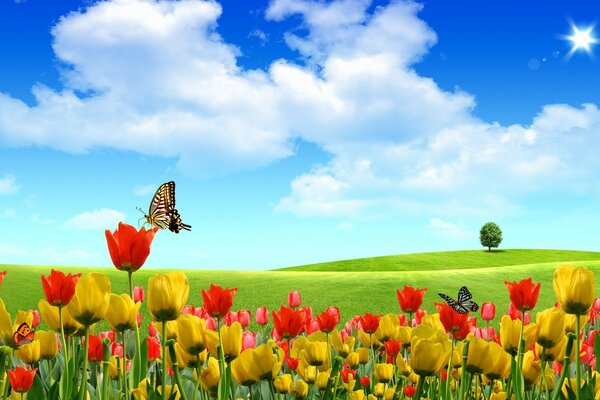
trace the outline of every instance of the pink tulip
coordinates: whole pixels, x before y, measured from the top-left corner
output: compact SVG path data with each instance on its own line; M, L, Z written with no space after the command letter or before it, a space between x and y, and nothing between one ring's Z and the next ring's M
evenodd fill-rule
M32 327L32 328L36 328L39 324L40 322L40 315L38 311L36 310L28 310L33 314Z
M345 330L349 336L350 335L352 334L352 321L347 321L345 325Z
M232 312L230 311L224 316L223 321L227 326L231 326L234 322L238 322L238 313L236 312Z
M214 330L218 329L217 328L217 324L215 318L211 317L210 317L206 319L206 325L207 329Z
M255 333L254 333L250 331L244 331L242 335L242 351L247 350L245 349L250 349L254 348L256 344L256 340Z
M597 313L600 312L600 297L599 297L595 299L593 306L593 310L597 312Z
M142 287L138 285L133 288L133 299L135 303L140 302L142 302L143 304L145 296L143 287Z
M516 308L511 302L509 305L509 313L508 313L512 320L519 319L521 319L525 325L529 324L531 320L531 317L529 312L527 311L523 317L523 313L516 309Z
M482 319L486 321L490 321L494 319L495 317L495 305L490 302L486 302L482 304L481 309L481 313Z
M264 306L257 308L255 315L255 320L259 325L263 326L267 324L269 320L269 318L268 309Z
M299 292L295 290L289 292L288 297L288 303L289 307L295 308L300 306L301 302L301 298Z
M123 349L123 345L120 343L112 343L111 348L111 355L113 356L120 357L122 358L124 353Z
M248 310L239 310L237 313L237 319L243 328L247 327L250 323L251 319L251 312Z
M320 327L318 322L316 319L312 319L306 326L306 333L309 335L320 330Z
M349 334L348 334L346 330L341 330L340 332L339 330L339 335L343 343L346 339L347 338L351 335Z
M112 331L103 331L99 333L100 340L101 339L109 339L112 344L115 340L115 332L111 330Z
M195 315L195 311L196 311L195 307L191 305L185 305L182 311L183 316L184 315L188 314Z

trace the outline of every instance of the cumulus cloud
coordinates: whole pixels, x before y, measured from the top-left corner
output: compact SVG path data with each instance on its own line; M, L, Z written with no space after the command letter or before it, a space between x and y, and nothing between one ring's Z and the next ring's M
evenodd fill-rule
M8 174L6 174L1 178L0 179L0 195L6 195L13 194L17 192L19 188L16 182L16 178L12 175Z
M116 227L119 222L125 220L125 214L118 211L107 208L103 208L81 213L69 219L66 223L67 226L78 230L90 230L113 229Z

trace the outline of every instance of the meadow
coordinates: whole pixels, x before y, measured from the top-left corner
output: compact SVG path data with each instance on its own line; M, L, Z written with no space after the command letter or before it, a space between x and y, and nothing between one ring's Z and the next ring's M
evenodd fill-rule
M232 309L248 309L254 312L261 305L273 310L286 303L289 290L299 290L303 304L311 305L317 313L332 305L339 307L342 321L369 311L373 313L400 313L395 290L407 285L428 289L421 308L434 312L434 302L442 301L436 293L442 292L455 297L458 290L462 285L467 285L478 303L490 301L497 305L496 323L510 303L504 280L520 280L531 276L535 282L541 282L541 294L535 311L552 306L556 300L552 287L552 276L557 265L566 262L590 268L598 278L600 270L600 253L562 250L529 250L517 249L490 252L479 250L410 254L341 261L267 271L242 271L186 270L190 285L189 305L202 306L201 289L206 289L212 283L227 287L239 287ZM5 302L8 310L12 315L19 309L36 309L39 299L44 297L40 276L49 274L51 267L44 266L6 265L1 268L9 271L0 289L0 296ZM127 274L112 267L100 268L74 267L54 267L65 272L87 272L97 270L108 274L114 293L127 293ZM147 286L148 279L156 273L165 271L145 267L134 273L134 285ZM146 308L142 307L145 325L151 320Z

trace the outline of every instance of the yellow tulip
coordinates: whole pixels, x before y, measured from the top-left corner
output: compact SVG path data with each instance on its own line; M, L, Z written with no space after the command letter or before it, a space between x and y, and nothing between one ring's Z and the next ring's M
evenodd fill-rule
M180 370L190 367L194 368L202 365L198 355L193 355L189 353L177 342L175 345L177 363ZM167 365L171 365L172 361L169 355L169 364Z
M328 370L323 372L319 372L317 376L316 382L315 382L318 389L321 390L325 390L327 386L330 375L330 373L331 369Z
M69 303L66 308L76 321L85 326L89 326L103 319L108 311L110 304L110 295L111 287L110 282L105 273L99 273L93 272L87 274L79 279L76 286L75 294Z
M14 353L16 357L20 359L23 363L28 364L32 364L40 360L40 340L33 340L31 343L22 345L17 348Z
M345 358L352 352L355 344L355 336L348 336L343 342L337 330L334 330L330 336L331 344L334 349L340 357Z
M387 314L382 317L380 321L379 326L377 330L374 334L378 341L382 342L382 343L390 339L398 340L397 339L399 332L400 327L398 315L394 314Z
M260 379L255 368L252 367L253 359L252 350L250 349L244 352L231 363L231 371L233 379L243 386L251 386L260 380Z
M50 305L45 299L41 299L38 304L40 315L43 321L53 330L60 333L60 328L59 311L58 307ZM68 308L64 307L62 309L63 328L66 336L75 334L79 329L83 330L83 326L74 319L69 312Z
M398 338L397 340L401 342L405 345L409 345L411 337L411 332L412 328L407 326L400 326L398 332ZM443 328L444 327L440 328L443 329Z
M371 347L371 346L376 349L377 349L383 346L383 342L382 344L378 339L376 334L371 334L367 333L363 330L359 330L358 333L358 338L361 343L364 347Z
M306 346L300 353L300 358L306 361L309 365L319 366L323 365L327 359L327 344L323 342L309 342Z
M559 265L554 273L553 280L553 286L555 294L562 308L566 313L571 314L581 315L589 313L595 299L594 288L594 273L587 268L581 268L570 265Z
M412 355L411 362L411 366L414 372L421 376L429 376L436 375L446 366L451 355L451 345L447 335L440 331L438 331L428 338L424 338L417 336L413 336L411 343L411 351Z
M507 400L507 393L505 392L499 392L497 393L492 393L490 397L490 400Z
M296 371L303 380L310 384L314 383L317 379L318 371L317 367L312 365L307 364L304 360L301 360Z
M292 387L291 393L297 398L305 398L308 392L308 387L307 383L301 380L296 380L292 386Z
M359 364L359 356L357 352L353 351L354 352L349 353L346 358L345 361L349 367L357 367Z
M470 373L475 374L480 374L487 368L491 365L491 359L489 356L489 350L490 352L489 344L486 340L479 338L471 337L469 340L468 352L466 364L466 368Z
M291 389L292 385L292 378L290 374L284 374L276 377L273 383L274 386L277 393L284 394L288 393Z
M219 382L220 378L219 363L213 356L208 359L208 364L207 368L202 371L201 376L201 381L202 387L212 395L216 396L218 389Z
M4 302L0 298L0 334L4 342L4 344L14 348L15 344L13 338L14 333L17 329L23 322L27 322L27 323L31 328L34 315L30 312L26 312L19 310L15 319L14 324L10 315L6 310Z
M500 345L494 342L489 342L488 353L489 362L486 364L483 372L488 379L493 379L495 380L508 378L510 372L511 358L503 349Z
M232 373L234 379L240 384L245 386L249 386L262 379L271 380L276 377L282 365L284 355L283 350L279 349L277 354L273 354L273 348L267 344L263 344L254 349L248 349L245 351L231 363Z
M411 371L410 367L405 363L404 357L400 354L398 354L396 358L396 363L398 374L406 377L410 375Z
M179 272L174 272L166 274L157 274L148 280L148 293L147 306L154 320L161 322L176 320L180 315L187 301L189 293L189 284L186 274Z
M554 360L555 360L559 363L563 363L566 352L567 336L564 336L562 340L554 347L546 350L547 359L550 360L550 356L554 356ZM569 362L575 361L575 357L579 352L577 350L574 342L569 357Z
M537 313L536 318L536 340L538 344L544 347L551 348L555 346L565 335L565 314L562 310L553 307Z
M378 383L374 385L373 390L373 395L378 398L382 398L383 397L385 392L386 386L384 383Z
M350 394L350 400L365 400L366 398L364 391L364 390L361 389L361 390L352 391Z
M56 333L47 331L35 331L35 339L40 341L40 359L52 360L58 353L58 342L57 338Z
M109 302L110 306L110 312L106 314L106 319L109 323L111 329L117 332L121 332L127 329L134 330L137 323L137 315L142 302L134 303L129 294L123 294L119 295L111 293Z
M527 351L523 357L522 365L522 369L525 386L526 388L530 388L535 385L540 377L541 373L541 367L539 363L534 360L534 356L533 351Z
M198 354L206 348L206 321L194 315L186 314L177 319L178 342L189 354Z
M384 394L384 400L393 400L393 398L395 394L395 389L391 387L388 386L385 391Z
M430 314L423 317L422 320L422 324L420 325L426 325L430 326L434 330L440 330L438 329L444 330L444 326L441 322L439 313L433 313L435 314Z
M170 339L177 340L178 338L178 326L177 321L179 320L171 320L173 321L169 321L165 322L166 333L165 337L166 335L167 340L172 340ZM162 335L163 322L159 322L153 321L151 323L157 331L158 333Z
M242 328L240 322L235 322L229 327L225 325L221 327L221 336L223 351L225 358L228 362L236 358L240 354L242 346Z
M369 352L368 348L363 348L365 347L361 348L358 348L356 351L359 357L359 363L362 364L367 364L369 361L370 355L369 357Z
M576 329L576 316L573 314L568 314L566 315L565 316L565 331L567 332L571 332L575 333ZM582 329L582 330L589 320L589 314L587 314L579 316L580 325L580 329Z
M114 380L119 378L119 370L118 363L120 363L120 360L115 356L111 356L109 360L109 377Z
M504 315L501 319L500 328L500 337L502 346L505 351L514 356L518 351L522 321L518 319L512 320L508 315ZM527 324L523 330L523 334L525 341L524 349L529 349L535 338L536 328L536 324Z
M394 364L375 364L374 374L378 382L383 383L388 383L392 380L394 371Z
M145 400L149 399L147 391L147 385L150 385L150 378L146 378L140 382L137 388L132 390L131 392L134 396L135 400ZM169 400L174 393L175 395L174 399L177 400L181 399L181 396L178 391L177 386L164 385L166 389L166 395ZM160 394L162 391L163 385L159 385L157 388Z

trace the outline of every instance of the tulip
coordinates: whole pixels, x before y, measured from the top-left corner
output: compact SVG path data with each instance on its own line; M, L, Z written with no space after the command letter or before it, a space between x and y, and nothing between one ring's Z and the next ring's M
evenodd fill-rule
M521 280L518 284L516 281L512 282L504 281L509 291L511 303L515 306L517 310L523 312L531 310L535 307L538 298L541 285L540 282L534 285L531 278Z
M262 306L257 309L255 315L255 320L259 325L263 326L267 324L269 319L269 316L268 311L266 307Z
M152 336L146 338L148 347L148 361L154 361L160 358L161 356L161 346L160 342L157 337Z
M93 334L89 334L88 357L88 361L102 361L104 352L103 345L100 338Z
M356 351L358 355L360 364L367 364L370 358L369 351L368 349L363 347L364 348L358 348Z
M375 364L374 375L378 382L383 383L388 383L392 380L394 371L394 364Z
M489 342L488 348L489 360L484 366L483 372L488 379L507 379L510 372L511 358L508 353L506 353L500 345L494 342Z
M522 369L525 386L528 391L532 386L536 384L541 375L541 367L539 363L534 359L533 351L528 351L523 355Z
M596 310L596 313L600 313L600 297L597 297L594 301L593 307L592 307L595 312Z
M490 302L486 302L482 304L481 309L481 313L482 319L486 321L490 321L494 319L496 310L495 309L495 305Z
M41 299L38 304L38 306L42 320L53 330L60 333L60 328L59 311L58 307L50 305L45 299ZM71 335L75 333L84 327L74 319L67 308L61 308L63 327L65 335Z
M301 303L301 298L299 292L295 290L293 290L289 292L288 297L288 303L289 307L294 308L299 307Z
M354 348L355 340L354 336L347 336L343 341L340 335L337 331L333 331L331 338L331 344L334 349L342 358L346 358Z
M7 273L7 271L3 271L1 272L0 273L0 287Z
M230 327L225 325L221 327L220 331L221 335L221 344L223 353L227 362L233 360L240 354L242 347L242 328L239 322L234 322ZM219 343L216 333L207 330L206 335L207 346L211 354L218 354L216 347Z
M152 387L151 383L150 378L146 378L140 381L137 388L132 390L131 392L136 400L146 400L154 397L150 397L147 391L147 386ZM163 385L165 389L166 398L176 400L182 399L178 390L177 386ZM163 386L158 386L158 392L162 394Z
M28 310L28 312L32 314L33 318L32 319L32 323L31 327L32 329L37 327L39 325L40 321L40 315L38 311L36 310Z
M416 387L413 385L406 385L404 389L404 393L406 397L410 397L412 398L416 393Z
M23 393L27 392L31 388L37 369L27 369L17 366L14 370L8 371L8 375L12 390L18 393Z
M138 313L141 304L140 302L134 303L130 296L127 294L116 295L118 294L110 294L110 313L107 313L106 318L110 325L111 329L117 332L121 332L127 329L134 330Z
M396 365L398 374L406 377L410 375L411 371L411 368L407 365L405 360L402 355L403 354L398 354L396 357Z
M242 334L242 352L248 349L252 349L255 348L256 344L256 335L254 332L250 331L244 331Z
M189 293L189 284L186 275L180 272L174 272L166 274L157 274L148 280L148 293L147 306L154 320L160 322L172 321L177 319L186 303Z
M468 330L467 322L468 314L460 314L447 304L443 303L444 304L436 304L439 314L440 321L444 327L447 333L453 334L464 331Z
M207 291L203 289L202 292L202 296L204 301L204 305L203 307L210 316L217 318L224 317L232 307L233 299L237 291L237 288L230 289L228 288L224 289L220 286L211 284L211 288Z
M379 315L374 315L370 313L367 312L365 315L360 317L360 322L365 332L371 334L376 332L379 327L380 319L381 321L381 316Z
M567 332L571 332L575 333L576 331L577 320L579 320L580 329L581 328L583 328L588 322L588 315L582 315L577 318L575 315L571 314L565 314L564 321L565 319L565 331Z
M119 270L130 272L134 272L143 266L150 252L150 246L158 228L146 230L143 226L139 231L133 226L120 222L117 230L113 232L106 229L105 234L110 255L113 265Z
M122 343L113 343L110 345L111 351L111 356L115 356L121 358L125 357L124 356L123 345Z
M568 314L584 315L588 313L595 301L594 290L594 276L593 272L586 268L579 268L568 265L560 265L555 271L553 279L553 285L555 293L560 303L561 308Z
M300 399L306 397L306 396L308 392L308 387L307 383L301 380L296 380L292 386L291 392L296 398Z
M558 344L565 334L565 314L561 309L551 308L537 313L536 318L536 325L537 329L536 334L536 341L543 347L551 348Z
M300 377L309 384L313 384L317 379L318 371L317 367L313 365L309 365L305 362L301 360L298 366L297 372Z
M370 386L371 381L369 377L370 376L362 376L359 381L360 381L361 386L364 387Z
M75 293L75 288L78 281L81 276L81 273L73 275L70 272L67 276L63 272L52 269L49 276L41 275L42 284L45 296L49 304L56 306L66 306L71 300Z
M281 367L283 359L283 350L279 349L279 355L273 354L272 347L267 344L264 344L254 349L249 350L243 353L231 363L232 373L233 378L240 384L245 386L249 386L258 381L265 379L271 381L276 377ZM280 358L282 361L278 361Z
M207 356L207 352L206 350L196 355L189 354L179 343L175 343L175 350L176 360L178 365L178 369L182 370L186 368L195 368L199 367L204 364ZM168 366L172 369L173 367L173 362L171 359L169 353Z
M145 296L145 295L143 287L138 285L133 288L133 298L135 303L142 302L143 304Z
M78 280L76 285L75 294L72 298L67 307L68 311L73 317L77 321L81 324L88 327L104 318L108 310L110 303L110 293L111 287L110 282L105 274L92 272L87 274Z
M381 383L378 383L374 385L373 390L373 395L377 398L383 398L384 396L386 387L385 384Z
M430 337L419 337L417 331L417 335L411 339L411 366L415 373L422 377L435 375L439 373L448 363L449 358L451 354L451 343L445 334L441 335L439 330ZM418 326L417 330L422 326Z
M35 340L38 340L40 343L40 359L52 360L58 353L58 342L56 333L47 331L35 331Z
M330 373L331 369L328 370L323 372L319 372L315 383L320 392L326 389L330 375Z
M350 400L363 400L368 399L366 398L364 390L360 389L362 390L351 391L349 394L349 396Z
M201 372L201 381L202 387L212 395L211 397L216 397L218 389L220 379L219 362L213 357L208 358L208 367Z
M206 324L204 319L199 318L194 315L187 314L180 317L176 322L178 342L186 352L193 355L197 355L206 349Z
M19 346L14 353L16 357L20 359L23 363L28 364L32 364L37 362L40 358L40 340L34 340L30 343Z
M510 354L514 356L518 352L522 321L520 320L511 320L509 316L505 315L501 318L500 329L500 338L503 349ZM523 334L525 341L524 349L529 349L535 338L536 328L536 324L529 324L524 327Z
M248 310L239 310L237 313L237 318L238 322L242 325L242 328L245 328L250 325L251 316L251 312Z
M304 331L306 320L306 311L302 309L294 309L282 305L279 312L272 311L273 321L274 327L278 334L285 338L294 338Z
M118 372L118 368L117 363L118 365L119 361L116 356L111 356L109 359L109 375L110 379L115 380L119 378Z
M273 380L273 385L278 394L284 394L288 393L291 389L292 385L292 378L290 374L284 374L276 377L274 381Z
M427 289L416 289L410 286L404 286L403 291L397 290L397 296L400 307L403 312L411 314L415 313L419 309L422 304L425 293Z
M321 315L317 317L317 322L319 327L321 331L328 333L332 331L339 322L340 320L340 313L338 308L330 306Z
M25 322L31 327L33 319L33 314L29 312L19 311L13 323L11 316L6 309L4 302L0 298L0 335L6 345L14 348L16 345L13 339L13 334L22 323Z
M509 303L509 312L508 314L513 320L518 319L524 321L525 325L529 324L531 322L531 318L530 313L529 311L524 312L524 313L516 309L516 308L513 303Z
M178 338L178 325L177 320L173 321L167 321L165 324L165 336L167 340L172 340L170 339L177 340ZM152 322L151 324L154 328L155 331L159 332L163 332L163 323L159 322Z
M489 356L490 349L489 347L489 343L485 340L473 337L470 340L468 349L468 353L466 363L466 368L470 373L475 374L480 374L490 366L492 360Z

